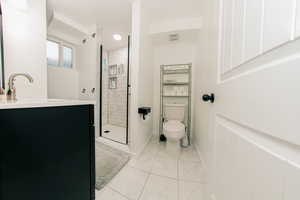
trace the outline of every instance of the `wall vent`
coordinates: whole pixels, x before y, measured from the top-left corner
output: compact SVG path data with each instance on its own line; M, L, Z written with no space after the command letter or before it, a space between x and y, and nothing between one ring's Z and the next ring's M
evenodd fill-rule
M169 41L171 41L171 42L179 40L179 35L177 34L170 34L169 37Z

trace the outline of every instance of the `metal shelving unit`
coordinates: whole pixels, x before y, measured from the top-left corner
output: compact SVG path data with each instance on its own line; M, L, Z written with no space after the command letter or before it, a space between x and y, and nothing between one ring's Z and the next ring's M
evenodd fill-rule
M163 85L175 86L178 85L189 85L189 83L182 83L178 82L180 83L163 83Z
M160 135L164 134L163 133L164 111L164 106L166 101L172 99L173 101L176 99L182 100L186 99L187 107L188 107L186 125L187 146L183 144L185 143L181 139L181 145L182 147L186 147L190 146L191 144L190 138L191 132L191 96L192 76L191 72L192 64L176 64L174 65L161 65L160 84ZM164 93L164 89L166 86L171 87L182 87L180 86L189 88L188 89L188 94L186 95L168 95ZM165 76L167 75L181 75L189 77L187 82L165 82Z
M162 97L166 97L173 98L171 97L176 98L186 98L190 96L182 96L176 95L178 96L173 95L175 96L171 95L165 95Z

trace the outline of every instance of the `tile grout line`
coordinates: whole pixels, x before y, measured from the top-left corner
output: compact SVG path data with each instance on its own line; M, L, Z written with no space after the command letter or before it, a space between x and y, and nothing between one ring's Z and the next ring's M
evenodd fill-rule
M137 200L140 200L145 190L146 186L146 185L148 182L150 178L150 175L152 174L148 173L147 172L148 175L146 180L144 184L140 194Z
M125 166L139 171L145 173L149 174L151 170L148 171L143 169L137 168L139 167L132 166L128 164Z
M177 178L170 177L162 175L157 174L152 172L154 167L154 163L152 163L151 167L147 170L141 169L134 166L130 166L128 163L127 166L129 167L136 170L147 174L147 177L145 183L144 183L140 194L139 195L137 200L141 200L142 197L150 178L152 175L163 178L176 181L177 185L177 198L175 199L179 200L180 198L180 181L198 183L202 185L207 184L202 181L190 180L181 179L179 178L180 166L180 162L188 162L202 165L202 161L200 156L198 155L197 151L195 151L197 156L200 159L198 160L193 160L185 159L181 157L181 151L179 154L176 159L177 169ZM157 161L157 156L159 153L164 151L164 149L160 149L160 144L155 146L154 148L155 150L151 156L153 160L153 162ZM115 191L125 197L126 197L126 199L130 200L129 198L123 195L119 192L113 189Z
M146 172L142 170L135 168L131 166L127 163L124 167L123 170L125 167L130 168L132 169L146 174L147 176L145 183L142 189L141 194L139 194L139 196L137 200L139 200L140 197L144 190L145 185L148 179L150 174L148 173L150 172ZM119 191L110 186L110 184L109 184L106 186L115 192L126 198L128 200L132 200L132 199L123 194Z
M108 185L105 187L107 187L121 196L128 200L132 200L130 198L121 193L115 189L113 188Z
M127 165L133 168L141 171L147 173L151 173L153 168L153 163L152 165L149 170L149 171L142 169L139 168L134 166L130 166L128 163ZM145 147L141 154L136 158L137 162L140 158L140 157L144 152L145 154L145 151L147 147L151 142L151 139ZM152 160L154 161L157 154L158 154L159 150L156 151L158 152L156 152L152 155L150 156L153 156ZM157 146L156 148L158 148Z
M153 158L153 162L150 171L149 169L150 172L148 173L152 174L152 169L153 171L155 161L157 161L156 158L159 153L160 149L159 148L160 143L157 147L156 145L157 150L154 154Z
M140 200L145 190L147 184L149 180L151 175L153 174L151 173L153 168L153 163L150 170L148 171L151 171L147 173L148 175L148 176L144 184L141 192L138 198L138 200ZM155 159L155 158L159 152L159 149L157 149L157 152L155 152L153 158L153 162ZM158 148L158 147L157 145L156 148Z
M175 181L179 180L176 178L170 177L162 175L161 175L154 173L149 173L152 175L157 176L163 178L170 179Z
M179 188L180 183L179 178L179 159L181 158L177 158L177 200L179 200L180 196L178 195L180 195ZM181 155L181 152L180 153Z

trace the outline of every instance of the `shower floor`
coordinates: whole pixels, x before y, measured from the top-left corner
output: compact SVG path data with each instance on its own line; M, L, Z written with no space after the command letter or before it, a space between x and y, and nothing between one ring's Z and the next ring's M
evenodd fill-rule
M102 137L118 142L125 144L126 144L126 128L113 125L107 124L102 127Z

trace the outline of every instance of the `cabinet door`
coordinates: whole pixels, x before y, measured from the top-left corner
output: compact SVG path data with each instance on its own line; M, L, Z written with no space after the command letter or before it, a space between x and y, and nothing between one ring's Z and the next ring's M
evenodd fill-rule
M35 108L29 109L0 110L0 142L1 146L0 169L0 199L3 200L62 200L91 200L93 187L91 177L95 175L91 169L92 147L90 132L91 128L90 117L90 106L71 106L67 107Z
M89 121L90 123L90 129L89 133L90 137L90 155L91 167L90 178L91 176L90 183L91 187L90 188L91 198L92 200L96 199L95 193L96 175L96 171L95 164L96 166L95 159L95 117L94 106L91 105L89 108L90 112L89 111L90 117Z

